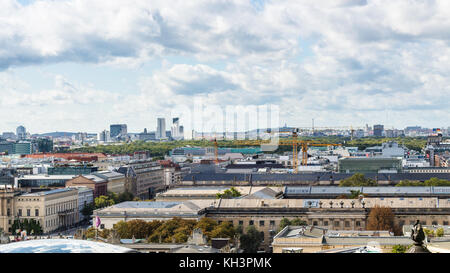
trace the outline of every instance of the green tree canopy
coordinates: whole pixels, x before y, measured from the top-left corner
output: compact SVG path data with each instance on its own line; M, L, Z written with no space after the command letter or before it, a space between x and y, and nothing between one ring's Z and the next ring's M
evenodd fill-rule
M103 196L96 197L94 201L95 207L95 209L98 209L114 205L115 203L113 199L107 196L101 195Z
M240 248L243 249L244 253L256 253L264 239L264 237L263 233L258 231L253 225L247 227L246 233L240 236Z
M232 188L226 190L222 193L217 193L216 195L218 199L222 198L223 199L229 199L242 196L241 195L241 193L233 187L230 187Z
M345 179L340 182L339 186L343 187L347 187L366 186L376 186L378 185L377 181L374 180L369 178L365 178L364 174L360 173L356 173L350 177Z

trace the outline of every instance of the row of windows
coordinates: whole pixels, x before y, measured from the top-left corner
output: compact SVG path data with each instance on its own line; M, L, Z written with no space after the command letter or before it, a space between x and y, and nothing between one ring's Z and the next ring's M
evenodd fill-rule
M26 209L26 216L32 216L31 214L31 209ZM23 213L22 209L18 209L18 216L24 216ZM35 209L34 211L34 215L33 216L39 216L39 209ZM8 208L8 217L10 214L10 212Z
M258 221L257 221L260 227L266 226L265 225L266 221L262 220ZM345 227L351 227L351 222L349 221L345 221L344 224ZM275 222L274 220L270 220L269 223L270 227L275 226ZM329 226L330 222L326 220L322 222L324 226ZM253 220L249 220L248 223L248 225L255 225L255 221ZM341 221L334 221L334 226L340 226ZM356 221L355 224L356 227L361 227L361 223L360 221ZM319 225L318 221L313 221L312 225L317 226ZM244 221L242 220L241 219L238 223L238 225L244 225ZM219 224L223 223L221 222L223 221L218 221ZM231 223L233 223L233 221L228 221Z
M432 221L431 221L431 225L439 225L438 221L434 220ZM399 223L400 226L402 226L406 224L407 223L403 220L400 220ZM442 221L442 225L446 226L449 225L449 221ZM409 225L413 225L417 222L413 220L411 220L410 222L409 220ZM430 222L427 223L427 221L420 221L422 225L426 225Z
M22 198L19 198L18 201L38 201L41 199L31 198L24 198L26 199Z
M322 223L323 226L328 226L332 224L335 227L340 227L341 225L341 221L332 221L324 220ZM344 227L348 228L352 227L351 222L352 221L344 221ZM266 226L265 225L266 221L262 220L258 221L257 221L260 227ZM355 226L358 227L362 227L362 222L360 221L355 221ZM249 220L247 225L255 225L255 221L253 220ZM402 220L398 222L400 226L401 226L405 225L406 221ZM435 220L428 224L435 225L439 225L438 221ZM269 224L271 226L275 226L275 221L270 219ZM319 221L312 221L312 225L317 226L319 225ZM238 224L239 225L243 226L244 225L244 221L239 219ZM442 225L446 225L445 226L449 225L449 221L442 221ZM414 225L415 221L411 220L410 222L409 220L409 225ZM422 225L427 225L427 221L421 221ZM218 223L220 224L224 222L219 220ZM233 225L233 221L230 220L229 222Z
M65 211L67 210L74 209L76 206L76 202L72 201L74 202L67 202L63 204L55 205L50 206L46 208L46 215L52 215L57 213L61 211Z

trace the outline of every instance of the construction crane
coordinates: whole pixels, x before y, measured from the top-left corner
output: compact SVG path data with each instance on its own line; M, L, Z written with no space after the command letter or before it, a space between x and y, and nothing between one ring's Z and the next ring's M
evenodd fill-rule
M218 144L216 138L214 138L214 147L215 161L214 161L217 166L219 164L218 155Z
M292 140L288 139L280 139L275 143L271 143L267 140L251 140L235 141L234 145L252 146L261 145L269 145L292 146L293 158L293 165L292 163L294 173L298 173L298 168L299 164L298 159L298 147L301 146L302 156L302 160L301 164L305 166L307 165L308 157L307 151L309 146L342 146L342 144L326 143L317 143L312 141L298 140L299 129L295 128L294 130L290 131L280 131L280 133L292 133Z

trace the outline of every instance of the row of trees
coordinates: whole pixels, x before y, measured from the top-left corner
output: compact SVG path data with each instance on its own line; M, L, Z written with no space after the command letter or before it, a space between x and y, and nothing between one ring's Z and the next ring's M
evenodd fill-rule
M136 141L129 143L125 143L122 145L102 145L81 147L72 151L76 152L80 152L114 154L132 154L137 151L149 151L152 157L158 158L162 158L171 150L178 147L190 146L209 147L214 145L210 140L179 140L181 141L161 142L152 142ZM309 140L318 143L340 143L346 146L355 146L362 150L368 147L375 146L387 141L395 141L406 146L406 147L420 152L426 143L426 137L406 137L390 138L370 137L360 138L352 140L348 137L336 136L322 136L320 137L299 137L298 140ZM238 142L233 140L217 140L218 147L246 147ZM286 151L291 151L293 147L285 146L280 146L276 152L277 153L282 153Z
M263 240L263 233L257 231L254 226L249 226L244 234L242 226L234 227L232 223L226 222L219 223L213 219L207 218L203 218L199 221L193 220L188 220L177 217L167 221L160 221L156 220L148 222L142 220L120 221L113 226L113 229L104 229L99 231L98 234L100 237L107 238L111 233L114 230L118 237L122 239L131 239L129 238L145 239L149 242L156 243L186 243L195 228L200 228L210 243L212 238L229 238L235 243L235 239L240 241L240 245L244 252L253 253L257 251ZM87 238L95 238L95 228L90 227L85 234Z
M403 186L450 186L450 181L448 180L436 178L432 178L423 182L419 181L403 180L399 182L396 186L400 187Z
M13 235L16 235L16 230L24 230L30 235L41 235L43 232L42 226L41 226L40 222L34 219L24 219L22 220L14 220L12 227L12 231Z

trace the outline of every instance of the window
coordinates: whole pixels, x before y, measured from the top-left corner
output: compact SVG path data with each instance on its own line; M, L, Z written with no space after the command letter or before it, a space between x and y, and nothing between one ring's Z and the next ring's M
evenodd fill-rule
M27 209L27 216L31 216L31 209Z
M19 209L18 212L18 216L22 216L22 209Z
M443 225L448 225L448 221L443 221Z
M361 225L360 221L356 221L356 223L355 223L357 227L360 227Z
M259 225L261 226L264 226L264 221L259 221Z
M249 225L254 225L254 221L252 220L250 220L249 223Z
M39 216L39 209L35 209L35 216Z
M432 221L432 225L438 225L437 221Z
M334 221L334 226L338 227L340 225L339 221Z
M239 225L243 226L241 225L243 225L243 221L239 221Z
M275 221L273 220L271 220L270 223L271 226L274 226L275 225Z
M318 225L318 222L317 221L313 221L313 225L316 226Z
M324 221L324 226L328 226L328 221Z
M10 216L11 212L10 214L10 208L8 208L7 211L7 216Z
M345 221L345 227L350 227L350 222L349 221Z

